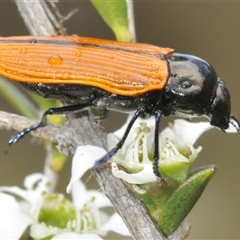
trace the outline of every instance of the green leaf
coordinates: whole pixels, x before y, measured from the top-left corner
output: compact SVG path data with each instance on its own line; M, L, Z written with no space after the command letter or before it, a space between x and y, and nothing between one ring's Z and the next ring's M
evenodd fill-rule
M10 102L13 107L15 107L19 112L20 113L29 118L34 118L38 117L38 110L27 96L26 94L20 91L16 84L13 84L11 81L6 79L2 77L0 77L0 92L1 96L2 96Z
M176 180L172 178L165 178L166 182L167 183L164 183L160 181L156 181L151 183L148 188L148 192L151 197L151 198L159 210L162 211L166 203L173 193L178 186L178 184Z
M91 0L92 3L99 13L103 19L112 30L114 33L118 41L128 42L132 41L132 38L130 33L128 23L127 4L125 0L108 0L104 1L100 0Z
M180 184L186 180L189 174L189 171L193 163L193 161L183 162L171 160L171 161L166 162L163 161L160 166L160 170L162 174L166 177L170 177L174 179Z
M148 210L150 215L155 222L158 222L161 215L162 210L162 206L163 208L166 202L177 187L178 186L176 181L175 180L171 178L167 178L165 183L158 181L153 182L151 183L139 185L130 185L130 190L133 191L136 196L142 201ZM128 183L127 186L129 186Z
M166 236L170 234L177 229L177 228L188 214L197 201L201 195L207 184L215 172L215 165L213 167L201 170L190 177L182 184L176 189L168 200L165 204L158 225L163 232Z
M151 217L156 221L157 221L159 213L155 203L153 201L151 197L147 191L146 191L148 185L143 186L145 185L140 186L136 185L132 185L130 188L130 190L134 192L134 193L144 204L148 210L150 214ZM145 188L146 186L146 189Z

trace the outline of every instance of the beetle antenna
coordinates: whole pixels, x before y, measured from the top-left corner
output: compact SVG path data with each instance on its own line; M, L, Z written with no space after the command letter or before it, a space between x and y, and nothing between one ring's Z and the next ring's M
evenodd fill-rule
M238 134L240 135L240 124L238 120L237 120L235 116L231 115L230 116L229 123L236 129Z

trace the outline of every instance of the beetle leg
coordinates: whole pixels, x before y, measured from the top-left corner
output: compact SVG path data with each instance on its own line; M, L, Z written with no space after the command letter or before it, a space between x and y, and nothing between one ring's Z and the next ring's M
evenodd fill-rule
M9 145L16 143L16 142L27 134L39 128L43 127L47 125L47 115L51 115L66 114L70 112L78 112L84 108L88 107L91 104L88 102L86 103L73 105L65 106L57 108L51 108L44 112L40 123L38 124L33 125L28 128L24 129L11 138L8 142Z
M96 162L95 163L93 167L96 168L100 167L105 163L112 157L116 154L118 150L122 147L133 125L136 120L139 116L145 112L145 106L139 106L134 115L129 123L125 132L123 136L117 144L116 147L113 148L108 152L101 158Z
M154 142L154 153L153 170L154 174L162 181L165 182L165 180L160 171L159 170L159 132L160 122L162 114L162 111L160 110L156 110L155 113L155 125Z

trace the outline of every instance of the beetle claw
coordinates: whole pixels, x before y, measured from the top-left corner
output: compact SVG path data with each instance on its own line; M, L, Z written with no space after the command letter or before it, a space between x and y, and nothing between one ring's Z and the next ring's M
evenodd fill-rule
M166 179L163 177L159 178L161 177L157 177L157 181L161 184L164 184L162 185L166 184Z

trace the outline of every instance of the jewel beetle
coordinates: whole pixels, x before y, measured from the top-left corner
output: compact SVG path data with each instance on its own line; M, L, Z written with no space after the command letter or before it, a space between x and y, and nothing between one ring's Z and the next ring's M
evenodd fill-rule
M40 123L25 129L9 140L9 144L13 144L28 133L46 125L46 115L61 114L80 111L85 108L92 106L105 109L128 113L135 112L129 124L124 135L117 145L104 156L96 162L95 167L99 167L110 159L122 146L133 124L138 117L155 115L155 132L154 139L155 147L154 154L153 171L158 178L163 179L158 167L159 151L159 142L158 138L160 121L161 117L173 114L185 117L205 116L210 119L210 124L225 131L231 123L240 136L240 126L238 121L231 113L230 95L223 81L217 77L216 72L210 64L195 56L179 53L170 48L163 48L147 44L135 43L124 43L115 41L75 36L55 36L47 37L43 36L33 37L28 36L14 37L0 37L0 75L16 81L27 90L46 98L56 98L71 103L70 105L57 108L51 108L44 113Z

